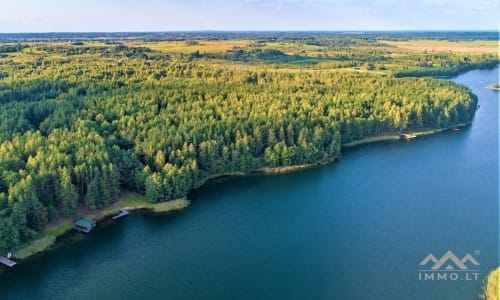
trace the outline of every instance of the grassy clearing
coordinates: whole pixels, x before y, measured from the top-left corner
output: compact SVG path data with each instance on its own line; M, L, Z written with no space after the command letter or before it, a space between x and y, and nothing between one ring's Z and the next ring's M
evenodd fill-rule
M465 41L456 41L434 40L411 40L407 41L379 41L381 42L405 50L422 52L424 51L445 52L452 51L450 52L471 53L498 53L498 48L499 46L498 41L483 40Z
M185 198L178 199L174 200L170 200L165 202L159 203L150 203L146 196L135 192L127 191L122 191L119 196L118 201L114 203L108 207L97 211L93 214L87 215L84 217L100 220L104 219L104 218L118 214L118 208L122 207L128 210L136 210L143 209L150 210L157 213L160 212L166 212L184 209L190 204L190 201Z
M190 201L185 198L174 200L173 200L161 203L153 204L152 206L153 212L158 213L162 213L174 211L181 210L189 206L190 202Z
M499 300L500 298L500 267L499 267L488 275L485 286L483 287L484 291L480 298L486 300Z
M363 138L363 139L345 143L341 146L345 147L352 147L364 144L392 140L397 140L399 139L399 135L380 135L382 136L378 136Z
M107 207L95 210L94 211L82 212L81 211L79 215L90 219L94 219L98 221L110 216L117 215L120 207L124 208L128 210L144 209L151 208L151 204L145 196L135 192L127 191L122 191L118 197L118 200Z
M150 204L146 196L135 192L127 191L122 191L119 196L119 201L123 207L133 207L144 206Z
M56 240L56 236L52 235L48 235L44 237L39 239L32 242L27 246L22 248L14 254L14 258L22 260L37 253L44 251L54 245L54 244Z
M133 192L121 192L119 204L120 206L130 210L141 209L149 209L156 213L161 213L173 211L181 210L190 205L190 201L185 198L178 199L154 204L150 203L147 198L143 195Z
M45 236L60 236L67 232L73 228L73 220L69 218L64 218L66 219L61 219L56 222L52 224L49 224L45 230L44 230L42 235Z

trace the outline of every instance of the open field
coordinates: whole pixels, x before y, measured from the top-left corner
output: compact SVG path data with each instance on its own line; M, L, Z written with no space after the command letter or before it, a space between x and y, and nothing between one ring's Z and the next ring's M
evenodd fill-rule
M398 41L385 41L381 40L380 42L402 49L407 50L420 52L424 51L441 52L448 52L448 51L460 53L498 53L499 47L498 41L481 40L469 41L456 41L434 40L420 40Z
M202 52L217 53L224 52L235 49L242 48L246 47L250 42L249 40L234 40L214 41L210 41L204 40L202 41L193 41L194 44L189 44L185 41L174 41L158 42L136 43L132 42L127 46L136 46L147 47L153 50L171 53L192 53L197 51Z

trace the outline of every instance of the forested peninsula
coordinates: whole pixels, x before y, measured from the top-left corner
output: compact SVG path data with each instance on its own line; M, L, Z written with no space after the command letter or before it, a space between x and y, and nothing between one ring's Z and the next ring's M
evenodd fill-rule
M267 167L280 167L313 163L341 156L341 145L371 136L449 127L471 122L477 105L477 98L465 87L450 82L427 78L399 78L398 72L380 74L363 58L330 59L323 67L316 60L311 67L298 66L293 60L280 60L285 56L301 55L311 60L307 52L289 55L282 51L257 50L264 42L251 40L243 51L250 63L234 59L235 45L228 51L229 59L217 51L202 53L195 49L201 42L178 42L188 49L175 53L163 52L148 44L130 45L120 42L66 42L8 43L0 51L0 105L0 254L9 251L36 238L49 223L63 216L74 217L78 206L93 209L103 208L114 202L121 190L138 191L154 203L180 198L211 176L223 173L244 172ZM342 52L345 48L364 41L355 40L346 46L337 41L332 51ZM491 57L476 56L479 64L493 64ZM381 57L376 46L372 56ZM343 69L348 62L352 71ZM340 67L327 67L341 62Z

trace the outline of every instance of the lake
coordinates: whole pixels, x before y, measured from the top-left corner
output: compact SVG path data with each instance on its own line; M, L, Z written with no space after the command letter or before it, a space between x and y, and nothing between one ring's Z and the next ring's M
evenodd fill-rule
M498 193L498 93L484 88L498 81L498 69L471 71L452 80L471 88L479 98L480 107L471 126L457 131L449 131L408 142L393 141L362 146L347 150L338 162L320 167L282 175L241 177L207 185L191 194L192 205L181 213L167 216L133 213L128 217L105 226L99 226L84 238L30 259L0 274L0 299L322 299L475 299L488 272L499 264L498 249L499 220ZM430 252L439 260L449 249L461 260L468 252L480 264L478 280L419 280L420 263Z

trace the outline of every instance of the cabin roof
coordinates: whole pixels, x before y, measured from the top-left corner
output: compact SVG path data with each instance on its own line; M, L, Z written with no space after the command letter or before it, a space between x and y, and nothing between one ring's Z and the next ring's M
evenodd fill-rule
M75 226L77 226L87 228L92 228L94 221L89 219L79 218L81 219L76 220L75 222Z

